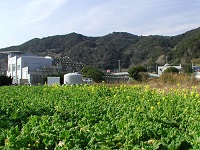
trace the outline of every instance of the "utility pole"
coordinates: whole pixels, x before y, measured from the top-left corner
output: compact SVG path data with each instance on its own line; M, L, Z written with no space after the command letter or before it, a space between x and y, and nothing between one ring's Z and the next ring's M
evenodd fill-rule
M120 72L120 61L122 60L118 60L118 72Z
M156 72L158 75L158 65L156 63Z
M164 57L166 58L166 64L168 64L168 56Z

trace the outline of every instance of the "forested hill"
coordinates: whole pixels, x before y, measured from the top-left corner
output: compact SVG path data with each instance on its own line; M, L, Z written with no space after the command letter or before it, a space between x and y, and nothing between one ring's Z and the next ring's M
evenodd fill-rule
M168 59L168 63L175 65L190 63L200 64L200 27L180 35L174 36L160 36L156 35L144 36L139 36L124 32L114 32L110 34L104 36L98 37L88 37L80 34L74 33L63 35L59 35L46 37L41 39L37 38L31 40L21 45L5 48L0 50L6 51L4 50L31 52L41 56L62 57L66 56L75 61L84 63L86 65L91 65L105 69L109 68L110 69L117 68L118 60L121 60L121 64L122 68L127 68L131 66L137 65L141 65L150 66L157 64L162 65L166 62L166 55Z

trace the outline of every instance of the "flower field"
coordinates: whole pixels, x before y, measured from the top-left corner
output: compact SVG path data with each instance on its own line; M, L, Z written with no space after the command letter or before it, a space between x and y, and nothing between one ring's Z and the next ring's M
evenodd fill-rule
M149 86L120 86L110 87L103 85L96 85L60 86L56 85L54 86L9 86L0 87L0 149L57 149L72 149L76 150L80 149L98 149L107 150L111 149L144 150L156 149L163 150L172 149L170 150L200 149L200 96L195 87L190 90L184 89L170 89L167 91L155 89L150 89Z

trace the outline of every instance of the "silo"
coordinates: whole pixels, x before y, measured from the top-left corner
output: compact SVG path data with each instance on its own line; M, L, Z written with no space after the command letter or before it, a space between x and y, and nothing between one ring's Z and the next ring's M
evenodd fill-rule
M83 83L82 80L82 75L77 73L67 73L69 74L65 74L64 77L64 84L82 84Z

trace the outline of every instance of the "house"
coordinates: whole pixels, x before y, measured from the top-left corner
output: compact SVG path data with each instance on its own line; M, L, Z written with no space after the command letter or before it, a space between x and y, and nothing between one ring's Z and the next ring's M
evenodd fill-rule
M163 65L165 66L158 66L158 70L156 71L158 71L158 75L164 74L163 73L166 69L170 67L174 67L178 69L179 71L182 67L181 68L181 64L178 66L172 66L168 64Z

